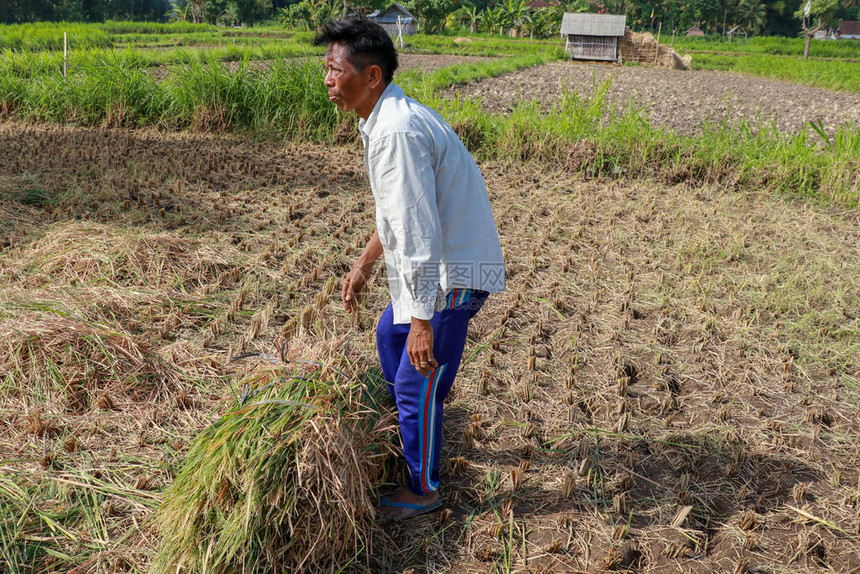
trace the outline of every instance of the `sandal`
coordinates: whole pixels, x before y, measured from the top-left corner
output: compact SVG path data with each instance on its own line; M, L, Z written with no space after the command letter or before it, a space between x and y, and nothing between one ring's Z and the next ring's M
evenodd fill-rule
M387 518L383 520L395 521L398 522L408 520L420 516L432 513L439 510L444 506L444 502L441 497L433 502L426 505L422 505L409 503L391 501L386 497L382 497L380 501L380 507L403 508L413 511L397 518Z

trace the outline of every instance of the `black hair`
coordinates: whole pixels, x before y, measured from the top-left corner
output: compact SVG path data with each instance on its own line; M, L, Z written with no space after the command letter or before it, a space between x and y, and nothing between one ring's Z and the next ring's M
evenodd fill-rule
M378 65L382 72L382 77L386 84L392 81L393 75L398 66L397 55L392 40L382 27L376 23L363 18L351 18L349 19L333 20L326 23L323 29L314 40L314 45L341 43L346 47L350 62L354 65L357 71L361 72L369 65Z

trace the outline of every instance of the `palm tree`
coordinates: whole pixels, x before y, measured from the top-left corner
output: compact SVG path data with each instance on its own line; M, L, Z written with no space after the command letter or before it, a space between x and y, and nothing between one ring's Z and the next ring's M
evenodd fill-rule
M167 15L169 19L181 21L185 22L190 20L195 23L201 23L205 6L205 0L170 0L169 9Z
M765 26L767 19L767 6L763 0L741 0L738 6L738 16L741 23L745 24L749 32L753 34L758 34Z

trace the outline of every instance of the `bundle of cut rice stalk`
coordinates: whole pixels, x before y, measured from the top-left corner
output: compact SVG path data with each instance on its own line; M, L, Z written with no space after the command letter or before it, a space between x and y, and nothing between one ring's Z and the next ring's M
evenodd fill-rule
M318 571L336 571L353 561L370 546L375 528L369 491L379 477L382 459L388 454L395 428L391 414L381 409L362 384L337 369L323 367L308 371L277 367L254 372L242 379L242 396L223 417L197 437L189 449L184 465L167 491L156 517L163 538L154 565L156 571L198 573Z
M44 396L49 406L70 413L83 413L97 403L105 407L111 406L116 398L143 402L180 387L185 375L168 359L162 356L143 339L125 331L118 324L108 325L47 313L26 311L10 314L9 318L0 320L0 378L10 382L8 397Z

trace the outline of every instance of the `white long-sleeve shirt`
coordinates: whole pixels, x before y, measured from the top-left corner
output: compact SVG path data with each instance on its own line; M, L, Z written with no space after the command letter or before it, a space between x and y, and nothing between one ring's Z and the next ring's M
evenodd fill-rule
M491 292L503 292L505 282L504 263L498 235L483 177L471 155L454 132L436 112L406 96L399 86L390 83L381 95L367 120L360 119L359 127L365 150L365 164L376 205L377 230L384 252L395 324L409 323L412 317L430 319L435 311L445 308L445 294L456 288L466 288Z

